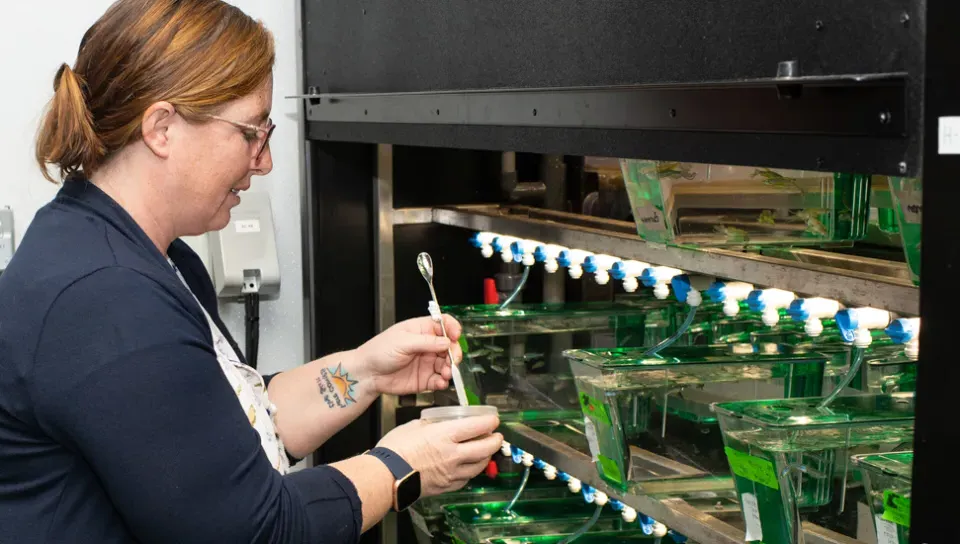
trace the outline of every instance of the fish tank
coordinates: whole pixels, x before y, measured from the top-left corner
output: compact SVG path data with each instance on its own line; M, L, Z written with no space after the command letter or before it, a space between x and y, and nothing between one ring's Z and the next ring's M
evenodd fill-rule
M638 544L642 543L657 544L681 544L670 535L660 538L645 534L642 530L625 530L625 531L585 533L574 541L578 544ZM554 534L552 535L513 536L496 538L488 540L489 544L560 544L571 535L565 534Z
M414 529L418 544L452 544L452 534L444 516L444 507L450 505L487 502L509 502L515 495L522 481L522 477L518 475L510 477L499 476L492 478L482 475L473 479L462 489L452 492L420 499L408 510ZM548 481L537 471L532 470L521 497L527 500L570 497L570 493L565 484L557 481Z
M820 394L826 357L818 353L799 351L785 344L728 344L722 345L665 348L658 355L646 355L646 348L586 349L565 351L575 378L591 451L600 476L611 485L637 492L651 493L653 488L663 489L663 485L657 484L648 489L644 485L669 480L702 479L704 484L717 485L711 479L723 477L731 486L721 433L711 403L746 399L800 397ZM677 485L689 489L689 481Z
M460 340L464 355L460 368L469 403L497 406L503 418L510 419L510 412L522 413L525 420L536 419L541 412L546 418L562 410L579 411L578 397L569 367L562 354L565 349L592 347L612 348L658 342L671 334L675 325L675 304L652 300L642 304L625 304L614 302L563 303L549 304L513 304L503 310L497 305L454 306L443 309L461 322L463 329Z
M466 544L485 544L488 539L507 536L514 537L529 535L558 534L569 534L577 531L594 515L598 507L585 503L580 495L565 498L518 501L508 513L506 509L510 501L451 505L444 507L445 516L455 542ZM620 514L609 508L602 508L600 516L590 531L618 531L635 525L624 522Z
M853 457L853 463L861 469L867 492L867 501L871 509L879 542L885 544L909 544L913 452L897 452L893 453L860 455Z
M863 360L857 374L842 394L914 392L916 387L917 362L906 357L903 346L892 343L888 337L883 337L864 350ZM812 342L806 341L797 345L797 348L820 352L830 358L824 374L824 389L822 394L826 395L833 391L844 378L851 366L853 354L853 345L845 344L840 338L830 342Z
M889 182L895 209L899 222L901 238L905 257L914 284L919 286L921 269L920 265L921 251L922 195L922 180L914 178L890 177Z
M735 246L757 247L849 244L866 236L869 215L870 176L862 175L634 159L623 159L621 166L639 237L647 241L673 245L714 247Z
M839 396L828 407L820 407L822 397L718 403L714 407L719 420L730 468L733 474L747 529L747 541L768 544L797 544L803 519L824 510L842 511L847 503L848 484L860 477L850 455L884 453L913 450L914 399L912 394ZM818 524L841 533L845 532L841 526L830 526L817 519Z

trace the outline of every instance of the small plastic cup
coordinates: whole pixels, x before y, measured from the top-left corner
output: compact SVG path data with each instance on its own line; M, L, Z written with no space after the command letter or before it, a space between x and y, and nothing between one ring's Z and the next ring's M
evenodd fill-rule
M498 409L496 406L484 405L471 405L467 406L451 406L435 407L424 409L421 413L420 419L427 423L434 423L444 421L463 419L469 417L489 415L498 415Z

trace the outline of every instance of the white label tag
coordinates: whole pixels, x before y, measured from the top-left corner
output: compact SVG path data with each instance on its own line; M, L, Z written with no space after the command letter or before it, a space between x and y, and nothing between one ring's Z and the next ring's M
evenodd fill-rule
M755 494L746 493L741 495L741 500L742 510L746 525L746 530L745 541L749 542L756 541L761 541L763 538L759 507Z
M246 220L239 220L234 222L236 232L241 233L259 233L261 229L260 228L260 221L257 219L250 219Z
M648 231L657 232L666 232L667 228L664 214L648 201L646 201L634 209L635 219L642 227Z
M432 534L429 529L424 518L420 513L412 508L408 510L410 514L413 525L427 535L432 537Z
M922 193L913 191L908 192L903 192L898 194L904 222L911 224L921 224L922 214Z
M585 434L588 441L588 445L591 453L592 461L597 462L599 451L599 446L595 426L589 417L585 417Z
M899 544L899 538L896 524L887 520L883 519L882 515L875 515L875 525L877 532L877 544Z
M939 120L939 142L938 151L940 155L953 155L960 154L960 117L941 117Z

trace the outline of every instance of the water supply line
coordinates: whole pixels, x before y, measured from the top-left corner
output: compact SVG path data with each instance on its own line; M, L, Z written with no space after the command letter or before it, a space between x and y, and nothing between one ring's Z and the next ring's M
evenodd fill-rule
M672 275L670 281L673 287L676 298L682 303L686 303L690 308L685 319L675 332L671 336L645 352L643 356L655 356L662 350L670 346L689 330L695 318L698 309L702 302L702 296L699 290L693 287L689 275L681 274Z
M862 364L865 350L871 345L872 341L871 329L885 329L895 317L891 312L874 308L865 307L840 310L835 316L835 320L845 342L852 342L853 346L851 354L852 360L849 370L834 390L818 404L817 409L827 408L853 380Z

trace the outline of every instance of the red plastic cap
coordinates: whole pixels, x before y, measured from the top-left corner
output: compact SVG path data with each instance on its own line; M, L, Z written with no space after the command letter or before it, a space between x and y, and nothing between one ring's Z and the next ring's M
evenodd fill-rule
M497 477L499 473L496 461L492 460L488 464L485 470L485 475L492 479Z
M499 304L499 296L496 288L496 284L494 278L484 278L483 288L484 304Z

